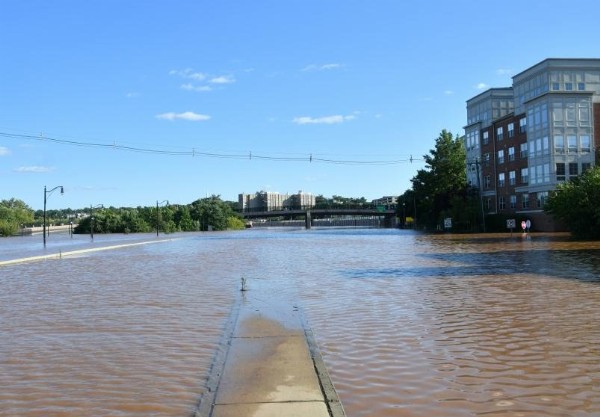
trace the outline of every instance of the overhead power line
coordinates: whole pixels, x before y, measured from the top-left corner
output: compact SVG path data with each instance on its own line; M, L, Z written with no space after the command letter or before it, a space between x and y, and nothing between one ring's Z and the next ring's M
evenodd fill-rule
M411 155L403 159L376 160L360 159L346 159L324 158L312 153L298 156L279 156L264 154L258 154L254 152L236 152L228 153L206 152L200 151L195 148L187 150L174 150L135 146L120 144L115 141L111 143L91 142L53 137L46 136L42 134L38 135L0 132L0 137L21 140L29 140L47 142L63 145L80 147L108 149L140 153L173 156L185 156L245 160L260 160L286 162L301 162L346 165L391 165L407 163L411 163L422 160Z

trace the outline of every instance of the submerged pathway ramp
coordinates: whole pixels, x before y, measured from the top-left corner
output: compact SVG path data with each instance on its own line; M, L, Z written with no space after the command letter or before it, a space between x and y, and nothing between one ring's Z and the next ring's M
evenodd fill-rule
M195 413L196 417L345 417L344 411L332 384L311 331L305 323L298 307L292 303L278 300L276 295L253 289L243 293L238 312L230 323L230 328L221 359L217 358L209 378L209 386Z

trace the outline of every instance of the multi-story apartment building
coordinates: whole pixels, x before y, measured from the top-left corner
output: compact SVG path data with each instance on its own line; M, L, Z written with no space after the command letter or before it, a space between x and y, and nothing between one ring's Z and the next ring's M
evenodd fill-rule
M393 196L383 196L383 197L373 200L372 200L371 204L377 207L382 207L386 209L387 210L392 210L396 209L397 205L397 197Z
M554 189L558 183L572 179L596 164L597 150L600 143L600 59L547 59L512 77L513 85L507 88L492 88L472 98L467 101L467 124L465 128L465 144L467 152L467 177L469 182L480 189L483 208L486 213L520 214L531 219L536 230L556 230L551 218L543 214L543 207L550 191Z
M310 207L314 207L316 203L316 198L314 195L300 191L295 194L282 194L275 192L261 191L253 194L239 194L238 199L239 206L242 211L269 211L287 209L297 209Z

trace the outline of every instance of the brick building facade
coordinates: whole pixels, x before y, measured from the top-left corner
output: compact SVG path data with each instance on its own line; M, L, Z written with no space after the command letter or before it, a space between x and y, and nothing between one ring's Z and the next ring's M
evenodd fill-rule
M535 230L550 231L560 228L543 210L546 199L557 184L574 178L597 164L597 151L600 145L600 59L546 59L513 77L513 86L508 88L492 88L472 98L467 101L467 124L465 128L465 144L467 152L467 177L469 182L480 189L483 209L488 214L516 214L531 219Z

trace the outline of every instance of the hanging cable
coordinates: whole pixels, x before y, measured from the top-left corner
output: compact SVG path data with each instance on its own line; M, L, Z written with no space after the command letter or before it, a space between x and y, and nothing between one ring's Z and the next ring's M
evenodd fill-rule
M42 132L38 135L9 133L5 132L0 132L0 137L15 139L30 140L47 142L69 146L118 150L137 153L152 154L172 156L202 156L207 158L260 160L286 162L317 162L326 164L349 165L393 165L413 162L423 160L410 157L406 159L374 160L361 160L357 159L353 160L326 158L322 158L312 153L306 154L303 156L284 156L264 155L256 154L251 151L247 152L231 153L201 152L194 148L187 150L173 150L134 146L120 144L114 139L112 143L90 142L45 136Z

